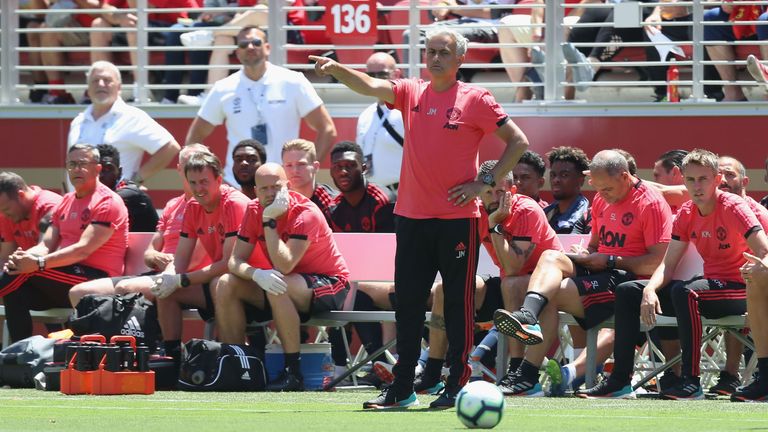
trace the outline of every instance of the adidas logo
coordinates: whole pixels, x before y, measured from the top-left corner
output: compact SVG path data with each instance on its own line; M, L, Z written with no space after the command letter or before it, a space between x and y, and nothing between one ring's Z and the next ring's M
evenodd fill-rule
M241 377L241 380L251 380L251 378L249 372L250 371L245 371Z
M460 251L465 251L466 249L466 248L463 242L459 242L456 247L455 250L455 251L459 252Z
M120 334L124 335L133 336L139 338L145 338L145 334L142 330L139 322L136 316L132 316L123 326L124 327L120 330Z

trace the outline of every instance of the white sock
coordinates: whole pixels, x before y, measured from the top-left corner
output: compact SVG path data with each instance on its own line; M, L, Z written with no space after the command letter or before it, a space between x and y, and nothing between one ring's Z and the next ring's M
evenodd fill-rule
M562 366L563 384L567 385L571 385L573 381L576 376L576 370L574 365L569 363L569 364Z

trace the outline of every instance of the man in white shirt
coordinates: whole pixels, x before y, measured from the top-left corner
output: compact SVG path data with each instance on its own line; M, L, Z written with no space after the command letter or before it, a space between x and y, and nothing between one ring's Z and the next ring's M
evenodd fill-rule
M106 61L94 62L87 73L88 94L93 103L71 122L68 138L68 148L76 144L83 143L92 145L109 144L117 148L121 155L122 167L122 180L130 180L140 184L167 166L178 154L180 146L170 133L145 112L135 107L127 105L120 96L122 83L120 73L115 65ZM151 155L143 166L141 162L145 151Z
M246 26L238 33L236 54L243 67L240 71L216 82L194 119L186 137L186 144L200 143L213 132L216 127L226 121L228 146L224 181L236 187L236 182L229 168L234 164L231 155L233 147L243 139L255 139L264 144L269 161L281 160L282 147L285 142L298 138L301 120L305 119L310 127L317 132L316 143L318 160L323 160L336 138L336 130L332 120L316 92L304 75L272 64L267 61L270 49L265 32L256 26Z
M367 177L369 181L396 191L399 181L403 153L404 133L404 127L401 111L387 108L385 101L379 100L366 108L358 118L356 140L357 144L362 148L366 164L368 168ZM401 77L401 70L397 69L395 59L389 54L382 52L378 52L371 55L366 62L366 73L370 76L383 79L397 79Z

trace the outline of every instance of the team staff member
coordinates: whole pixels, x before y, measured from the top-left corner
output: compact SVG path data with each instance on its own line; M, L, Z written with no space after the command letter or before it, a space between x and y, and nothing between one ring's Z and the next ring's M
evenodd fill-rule
M255 192L254 179L256 169L264 163L266 163L266 151L263 146L259 141L252 139L247 139L238 143L232 151L232 157L233 161L232 172L234 178L236 182L240 187L242 192L250 199L256 198Z
M19 248L25 250L35 246L41 239L41 232L45 231L50 223L53 210L60 203L62 196L34 185L27 185L21 176L12 172L0 172L0 266L3 266L11 254Z
M750 317L751 336L754 341L758 372L757 377L748 385L740 388L731 395L731 401L736 402L761 401L768 401L768 321L768 288L768 270L767 259L761 259L748 253L744 253L747 262L741 269L741 273L747 284L747 312Z
M249 200L239 191L223 183L220 160L212 153L203 151L192 154L183 169L194 198L187 203L182 224L182 228L173 261L154 282L151 290L157 298L158 316L167 353L176 359L180 359L180 343L182 327L182 307L193 306L204 310L205 318L213 316L213 292L220 277L227 272L227 263L235 243L235 238ZM198 240L206 251L211 264L194 271L190 264Z
M226 322L221 324L223 332L242 333L244 326L241 300L245 300L260 309L270 310L284 350L285 368L276 379L267 386L268 391L303 391L303 379L300 369L300 323L309 319L310 313L341 309L350 286L348 282L349 272L324 217L317 207L299 193L287 190L287 178L282 166L269 162L256 171L256 184L258 199L250 202L238 236L238 250L230 261L231 280L237 281L231 295L221 295L217 297L228 311L220 315ZM264 270L253 267L247 260L256 248L268 258L272 269ZM253 280L263 291L253 291L253 284L242 282ZM245 290L249 291L247 300L242 297ZM230 317L237 317L230 323Z
M270 49L266 33L256 26L247 26L238 32L236 55L243 66L241 70L217 82L201 107L191 125L186 138L186 143L200 143L213 132L216 126L226 122L228 145L226 167L232 167L231 151L238 142L249 138L258 140L266 147L268 160L279 161L283 143L298 138L302 118L317 134L316 141L319 161L325 157L336 137L336 130L332 120L316 92L304 75L272 64L267 61ZM236 180L227 172L225 179L227 183L234 185Z
M200 151L209 152L208 148L200 144L193 144L182 149L179 154L179 160L176 170L182 181L183 193L168 201L159 218L155 232L144 254L144 262L150 270L146 275L133 275L103 278L89 281L74 286L69 292L69 297L72 307L76 307L82 297L89 294L104 295L125 294L135 292L142 292L149 300L154 300L154 295L150 290L154 281L153 275L161 273L168 265L172 263L179 239L185 210L188 202L192 197L192 192L184 174L184 168L189 157L195 152ZM201 248L197 248L194 260L194 269L209 263Z
M330 208L338 192L328 185L316 182L316 177L320 167L314 143L303 139L296 139L287 142L283 145L281 157L283 166L289 181L289 189L305 196L318 206L325 216L327 223L331 225Z
M28 249L15 251L5 264L5 274L0 281L0 294L4 301L7 322L12 341L17 341L32 335L32 321L29 311L69 306L67 294L71 287L87 280L122 274L128 234L128 213L122 199L98 180L100 168L98 150L91 145L77 144L69 148L66 165L70 181L75 187L74 192L66 194L53 212L51 225L46 231L40 243Z
M141 109L126 104L119 95L122 87L120 72L114 64L106 61L96 61L91 67L86 75L88 83L88 94L93 103L71 121L68 137L68 147L78 143L103 144L112 144L122 155L122 180L132 180L139 185L167 166L176 156L180 149L179 145L168 131L160 125ZM151 155L142 166L141 162L145 152Z
M558 309L572 314L584 329L592 328L613 315L614 289L619 283L633 279L635 275L646 275L652 273L661 261L669 241L672 222L671 211L659 192L649 187L629 173L628 161L617 151L604 150L595 155L590 165L590 182L597 192L592 207L592 225L591 236L587 249L576 246L575 253L567 254L557 251L545 251L532 275L522 307L513 313L502 309L495 313L494 321L500 332L516 338L526 344L534 345L542 342L541 326L548 329L557 326L557 317L555 313ZM540 327L537 323L539 318L543 319Z
M684 158L682 168L685 184L692 199L681 206L673 226L672 239L664 258L649 281L634 281L621 284L616 288L616 298L614 368L610 378L591 388L576 394L583 397L626 398L634 397L630 383L634 362L634 343L640 330L640 322L651 326L655 325L656 313L676 316L682 351L682 382L676 386L662 390L662 396L668 399L704 399L699 377L700 350L702 333L701 315L711 318L743 314L746 310L746 288L739 269L744 263L743 253L749 250L762 259L768 255L768 240L759 222L747 204L738 196L718 190L722 175L718 171L718 156L706 150L695 149ZM704 275L685 281L673 281L674 271L685 253L689 243L693 243L704 262Z
M432 79L428 82L414 79L380 80L348 68L328 58L311 56L316 63L315 70L321 75L331 75L356 92L383 100L392 108L399 109L405 117L406 144L395 213L399 216L397 227L397 246L395 269L397 348L399 359L394 369L395 382L378 397L363 404L365 408L407 407L418 403L413 388L415 368L420 351L421 332L427 300L437 272L442 273L445 295L446 330L449 343L448 361L452 364L445 392L430 406L449 407L455 405L455 395L467 381L471 372L466 360L472 346L475 280L479 242L477 227L479 212L476 197L495 186L513 167L528 145L527 138L505 113L487 90L457 81L456 75L465 58L467 43L465 38L453 30L440 28L427 34L426 61ZM506 145L500 161L492 172L477 180L479 142L487 133L495 133Z

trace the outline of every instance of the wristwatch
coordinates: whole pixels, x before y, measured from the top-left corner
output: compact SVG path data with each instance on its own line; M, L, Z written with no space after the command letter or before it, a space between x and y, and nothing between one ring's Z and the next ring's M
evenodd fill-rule
M44 271L46 266L46 260L44 256L39 256L38 255L37 260L39 271Z
M495 187L496 183L492 174L490 173L486 173L480 177L480 181L486 185L490 186L491 187Z
M492 227L489 229L489 233L494 234L503 235L503 232L501 224L496 224L496 225Z
M263 221L263 227L267 227L273 229L274 229L277 227L277 223L275 219L272 218L265 221Z
M182 273L180 276L180 286L183 287L188 287L191 283L191 282L187 274L186 273Z
M609 255L606 265L607 269L610 270L614 270L616 267L616 256L614 255Z

